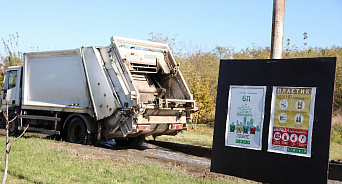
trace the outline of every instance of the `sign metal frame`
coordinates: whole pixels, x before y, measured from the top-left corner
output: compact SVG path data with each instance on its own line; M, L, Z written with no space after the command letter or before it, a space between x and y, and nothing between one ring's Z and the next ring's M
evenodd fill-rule
M336 57L330 58L312 58L282 59L274 60L270 59L250 60L221 60L220 65L214 131L211 162L211 171L230 175L266 183L327 183L328 175L329 154L333 98L334 90L336 66ZM299 88L303 87L316 89L313 113L312 120L313 120L311 146L311 153L310 157L272 152L268 152L271 116L272 92L274 86L281 86ZM243 86L266 86L266 92L264 114L264 118L261 145L261 150L247 149L239 147L226 146L226 127L228 108L229 88L234 85Z

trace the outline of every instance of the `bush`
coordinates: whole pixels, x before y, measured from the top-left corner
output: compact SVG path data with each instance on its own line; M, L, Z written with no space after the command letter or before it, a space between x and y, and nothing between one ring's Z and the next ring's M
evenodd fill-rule
M340 124L335 124L332 126L331 137L331 141L334 142L342 144L342 125Z
M332 119L332 124L331 137L331 141L334 142L342 144L342 112L340 111L338 112L336 112Z

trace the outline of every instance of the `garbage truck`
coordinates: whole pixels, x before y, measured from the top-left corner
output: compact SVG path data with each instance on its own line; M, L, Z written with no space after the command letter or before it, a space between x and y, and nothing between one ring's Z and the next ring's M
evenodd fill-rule
M24 129L28 123L30 127L43 128L49 130L58 135L62 135L67 141L80 144L92 144L97 141L112 140L125 141L130 144L141 145L146 136L174 135L183 130L187 130L187 124L192 121L192 114L198 110L192 95L179 69L180 65L175 60L167 44L112 36L110 46L100 47L96 46L76 48L78 49L24 53L22 66L12 66L7 68L1 95L2 100L1 109L3 113L8 113L9 119L15 119L9 125L9 134L16 134Z

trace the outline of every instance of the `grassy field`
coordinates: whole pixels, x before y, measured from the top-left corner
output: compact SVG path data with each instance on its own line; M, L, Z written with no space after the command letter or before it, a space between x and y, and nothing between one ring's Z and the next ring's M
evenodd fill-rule
M342 115L340 114L338 115L333 116L332 123L331 139L330 152L330 158L328 159L333 160L338 159L342 160Z
M336 142L337 143L342 144L342 117L341 112L340 114L333 116L332 123L332 127L331 138L332 142Z
M209 179L198 178L187 175L180 167L171 164L167 167L156 163L148 163L133 161L126 161L119 158L98 157L91 154L82 154L71 151L64 147L62 142L33 138L26 139L22 138L17 143L12 146L7 183L96 183L171 183L242 183L246 182L236 178L228 181L221 178ZM3 172L5 149L5 140L3 136L0 139L0 149L4 151L0 155L1 172Z
M189 127L188 131L184 131L175 136L166 136L168 135L159 136L155 139L158 140L174 142L189 144L204 146L212 147L214 125L197 124L195 130L191 127ZM145 139L153 139L151 135Z
M213 126L201 124L197 124L199 125L196 125L196 129L189 128L188 131L184 131L175 136L166 136L168 135L159 136L155 139L158 140L174 142L189 144L204 146L208 146L210 147L212 146L213 136ZM145 139L153 139L151 135Z

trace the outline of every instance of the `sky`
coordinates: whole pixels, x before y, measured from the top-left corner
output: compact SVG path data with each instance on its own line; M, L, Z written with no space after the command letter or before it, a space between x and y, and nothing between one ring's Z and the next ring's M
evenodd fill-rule
M256 46L267 47L271 45L271 37L273 0L125 0L93 0L53 0L0 0L0 35L5 41L9 39L9 35L19 33L19 50L23 52L50 50L72 49L84 46L109 46L111 36L116 36L147 40L151 31L155 34L162 34L171 38L175 38L177 42L191 43L202 50L209 51L215 48L215 46L232 47L237 51L250 47ZM307 33L307 46L320 47L342 46L342 0L286 0L285 12L284 45L286 45L286 40L290 38L290 44L299 48L304 48L303 33ZM0 53L4 51L3 45L0 44Z

